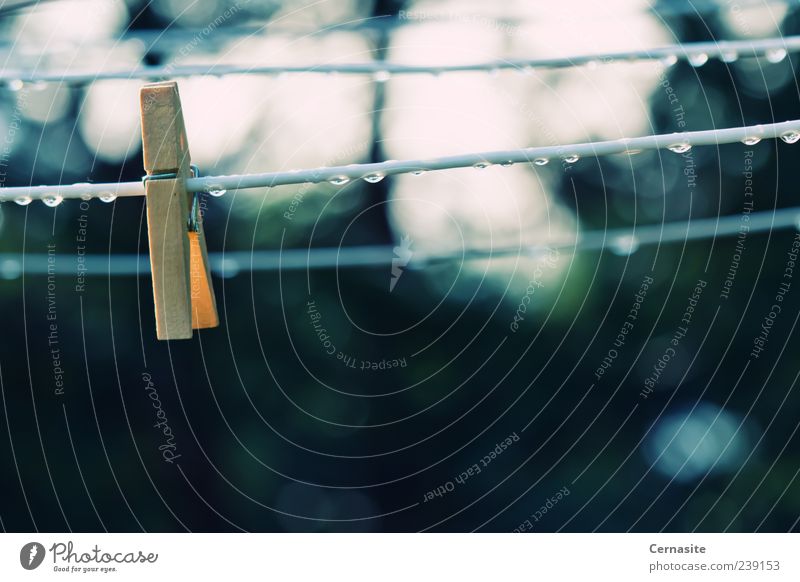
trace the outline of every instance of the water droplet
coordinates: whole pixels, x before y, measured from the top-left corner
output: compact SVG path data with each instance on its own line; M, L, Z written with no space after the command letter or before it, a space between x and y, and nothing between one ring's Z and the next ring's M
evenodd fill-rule
M31 84L31 86L32 90L36 92L40 92L48 88L48 83L45 81L39 80Z
M8 89L14 92L19 91L24 87L24 83L23 81L19 79L14 79L16 80L10 80L7 85Z
M414 176L419 176L427 172L427 170L423 169L419 169L409 172Z
M110 203L117 199L117 194L113 192L103 192L98 196L101 201L105 203Z
M678 142L668 146L669 151L679 154L687 153L692 147L688 142Z
M519 69L518 70L520 74L528 76L533 74L534 72L534 67L530 65L525 65Z
M774 49L766 50L765 56L767 60L771 63L778 63L782 61L786 58L787 54L786 50L782 48L778 48Z
M46 195L41 199L45 205L49 207L55 207L59 205L63 201L63 197L59 195L55 194Z
M500 68L496 67L492 67L489 71L489 76L493 78L497 78L499 76L500 72Z
M328 180L329 183L336 186L341 186L346 184L350 182L350 178L346 176L342 175L338 175L330 178Z
M570 164L576 163L580 158L581 157L577 154L571 154L563 157L563 161Z
M628 149L624 151L624 153L630 156L636 155L642 153L643 149Z
M636 252L640 245L639 239L632 235L625 235L615 238L611 243L610 248L613 253L620 256L627 256Z
M0 277L7 280L19 278L22 273L22 267L21 262L15 259L6 259L0 263Z
M206 193L214 197L220 197L224 195L227 191L219 184L211 184L206 187Z
M548 164L549 163L549 159L545 157L539 157L534 159L533 163L538 166L543 166Z
M678 56L671 54L664 57L660 60L661 64L666 67L671 67L675 65L678 61Z
M374 81L380 83L384 83L391 79L391 72L384 70L379 70L374 73L373 78Z
M500 166L503 167L510 167L514 165L516 163L515 162L511 160L507 160L500 163Z
M785 132L780 135L780 139L786 143L793 144L800 141L800 133L796 130L790 130Z
M483 169L487 168L491 165L489 162L485 161L481 161L476 163L472 167L478 169Z
M596 60L590 60L585 63L586 68L590 70L596 70L598 67L598 61Z
M32 198L31 196L23 195L24 196L19 196L14 199L15 203L21 206L25 206L31 203L33 199Z
M232 278L237 276L241 269L239 261L226 257L221 262L219 272L222 277L226 279Z
M385 174L381 173L375 173L364 176L364 180L369 183L373 184L377 183L381 181L385 178Z
M739 57L738 52L731 50L725 50L720 53L720 61L727 63L732 63L737 61Z
M761 138L756 136L747 136L741 140L744 145L751 146L758 144L761 140Z
M87 192L80 194L80 199L84 201L89 201L95 196L90 193L90 192ZM85 182L81 183L77 183L73 184L73 186L78 187L89 187L91 184L88 182Z
M688 55L687 59L689 63L692 67L700 67L707 63L709 59L708 55L705 53L696 53Z

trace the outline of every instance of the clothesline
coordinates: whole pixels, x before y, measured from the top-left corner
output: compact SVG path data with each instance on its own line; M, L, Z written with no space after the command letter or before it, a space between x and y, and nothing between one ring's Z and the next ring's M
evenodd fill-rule
M668 149L677 154L685 154L694 146L723 144L741 142L752 147L764 139L779 138L788 143L800 141L800 119L782 122L741 127L656 135L633 138L575 144L472 153L434 158L362 164L262 173L191 178L185 181L189 192L205 192L218 196L229 190L261 188L295 184L328 182L336 186L345 186L353 180L363 179L367 182L377 182L390 175L407 174L421 174L425 172L470 167L482 169L492 165L506 166L521 163L531 163L536 166L543 166L552 161L565 164L574 164L582 158L659 149ZM83 199L100 198L108 203L119 197L145 195L142 182L122 182L118 183L9 187L0 189L0 202L12 200L23 206L35 199L40 199L50 206L56 206L64 199Z
M0 71L0 81L11 89L19 90L27 83L61 83L81 85L103 80L126 80L135 79L151 81L200 76L310 74L343 74L372 75L376 81L385 82L395 75L420 74L434 75L457 72L491 72L505 70L515 70L525 73L541 68L558 68L626 62L659 60L669 67L682 59L694 66L703 66L709 59L716 58L729 63L741 57L763 57L774 63L785 59L788 53L800 51L800 35L752 40L699 42L678 44L642 50L584 54L564 57L529 59L513 59L461 64L421 65L395 63L380 60L349 64L325 63L297 65L210 64L194 65L168 64L164 65L104 71L97 70L79 71L64 70L54 71L6 68Z
M412 269L454 261L522 257L537 257L556 249L566 252L586 252L607 250L617 255L630 255L642 247L735 236L741 233L752 234L800 227L800 206L770 211L763 211L741 214L624 228L591 230L553 238L533 245L515 245L498 247L425 251L410 247L411 255L406 267ZM375 267L391 265L396 255L391 245L371 246L218 252L209 254L209 264L214 273L225 278L232 277L243 271L263 271ZM76 255L74 260L53 260L47 253L0 253L0 278L13 279L24 274L76 276L76 265L80 260L82 276L123 276L146 275L150 269L149 256L133 254Z

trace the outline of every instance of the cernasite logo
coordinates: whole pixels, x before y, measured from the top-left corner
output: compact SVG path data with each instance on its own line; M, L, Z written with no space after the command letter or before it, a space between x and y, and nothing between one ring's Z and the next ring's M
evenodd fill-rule
M45 557L46 552L44 546L37 542L29 542L23 546L20 552L20 562L23 568L27 570L33 570L41 565Z

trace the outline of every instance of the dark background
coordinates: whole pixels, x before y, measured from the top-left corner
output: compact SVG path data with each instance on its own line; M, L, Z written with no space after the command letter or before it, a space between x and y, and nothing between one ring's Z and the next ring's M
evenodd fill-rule
M222 325L185 341L156 341L149 275L111 277L96 269L77 293L75 274L56 277L57 331L65 390L57 395L48 326L47 276L19 272L13 259L55 246L60 270L76 266L78 216L88 215L87 250L114 262L116 254L147 253L143 198L104 204L94 199L85 213L74 200L57 207L2 205L0 307L3 332L0 341L0 520L5 531L512 531L797 531L800 512L797 374L799 282L793 282L759 359L749 354L779 287L795 231L749 234L728 300L719 298L735 248L735 237L641 247L636 253L563 252L516 334L508 329L536 264L523 260L498 273L487 262L465 278L460 260L405 271L393 292L387 291L390 267L230 273L214 280ZM668 152L646 152L629 162L587 158L572 167L514 168L541 176L553 201L576 216L583 230L741 213L744 199L744 145L693 149L698 189L687 188L684 158ZM390 208L397 177L375 184L353 183L339 194L352 200L334 213L323 206L338 189L316 185L303 200L295 222L287 226L280 215L300 187L280 187L265 204L245 206L246 191L207 201L206 226L210 251L343 246L398 243L401 234ZM735 65L712 59L699 69L681 61L665 73L686 111L687 131L800 118L795 54L776 64L743 55ZM74 132L88 88L67 86L69 111L54 123L23 118L4 186L140 179L143 163L136 147L119 164L103 160ZM796 146L767 140L752 147L756 212L796 205ZM420 24L391 16L410 7L399 1L354 3L330 21L322 10L297 30L313 35L342 21L387 15L346 29L369 40L374 59L384 57L396 31ZM653 12L675 42L735 38L715 3L662 2ZM202 39L198 52L207 58L223 50L225 34L243 28L257 30L286 6L252 2ZM708 282L688 331L654 394L642 399L643 382L672 337L698 279ZM379 114L394 79L368 87L369 146L339 164L387 159ZM336 348L361 361L406 358L407 366L389 370L349 369L323 349L306 311L312 299ZM198 30L149 5L132 2L124 36L155 30ZM594 378L648 272L654 279L634 328L605 377ZM681 131L661 87L655 84L646 99L652 133ZM142 376L149 373L175 438L179 459L165 463L158 448L164 441ZM514 433L520 438L462 485L454 479ZM177 53L145 35L141 64L168 64ZM15 42L14 20L47 8L43 5L0 12L7 43ZM0 93L7 124L20 92L6 86ZM780 13L779 34L797 33L798 12ZM6 68L26 66L6 44ZM426 494L450 482L453 490L426 501ZM541 134L531 132L526 145L547 145ZM216 81L236 92L238 76ZM378 203L345 232L354 215ZM220 159L237 158L222 142ZM181 80L184 100L195 90ZM565 487L570 494L550 502Z

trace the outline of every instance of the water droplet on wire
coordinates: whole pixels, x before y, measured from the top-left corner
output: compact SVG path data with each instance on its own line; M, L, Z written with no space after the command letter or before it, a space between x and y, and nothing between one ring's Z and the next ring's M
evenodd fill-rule
M629 256L636 252L640 246L639 240L634 235L625 235L615 238L610 245L610 250L615 254L621 256Z
M780 135L780 139L786 143L790 144L794 144L800 140L800 132L796 130L790 130L785 132Z
M8 82L7 86L9 90L15 92L19 91L24 87L24 83L23 81L19 79L15 79Z
M21 206L25 206L31 203L33 199L32 198L31 196L27 196L23 195L24 196L19 196L14 199L15 203Z
M379 70L374 73L373 78L374 81L380 83L384 83L390 80L391 76L390 72L386 70Z
M329 183L336 186L341 186L346 184L350 182L350 178L346 176L342 175L337 175L339 176L334 176L328 179Z
M113 192L103 192L98 196L101 201L105 203L110 203L117 199L117 194Z
M55 207L59 205L63 201L63 197L59 195L55 194L49 194L51 195L46 195L42 198L42 202L49 207Z
M580 160L580 156L577 154L571 154L563 157L563 161L569 164L573 164Z
M515 162L511 160L506 160L508 161L501 162L500 165L502 167L510 167L514 165L515 163Z
M666 67L671 67L675 65L678 61L678 56L671 54L664 57L660 60L661 64Z
M786 50L782 48L778 48L774 49L766 50L765 56L768 62L773 63L778 63L782 61L786 58L787 54Z
M761 140L761 138L756 136L747 136L741 140L744 145L751 146L758 144Z
M700 67L707 63L709 59L708 55L705 53L696 53L688 55L687 59L689 63L692 67Z
M381 181L385 178L385 174L381 173L375 173L364 176L364 180L369 183L373 184L377 183Z
M533 160L534 165L541 166L547 165L549 163L549 159L545 157L538 157Z
M210 185L206 188L206 192L211 196L216 197L221 197L227 192L221 185L215 184L214 185Z
M21 262L15 259L6 259L0 263L0 278L8 280L19 278L22 273L22 267Z
M720 53L720 60L725 63L732 63L737 61L739 57L738 52L731 50L725 50Z
M423 169L418 169L410 172L412 176L419 176L427 172L427 170Z
M476 163L472 167L478 169L483 169L487 168L491 165L489 162L485 161L481 161Z
M687 142L677 142L679 143L672 144L668 146L668 150L674 153L681 154L688 152L692 146Z
M219 270L219 273L223 278L227 279L235 277L240 273L241 268L239 262L235 259L233 259L226 257L221 262Z

